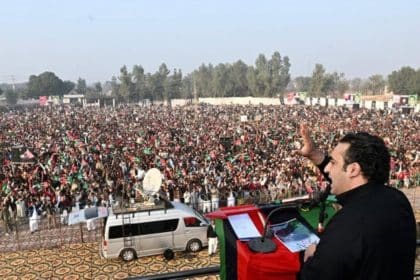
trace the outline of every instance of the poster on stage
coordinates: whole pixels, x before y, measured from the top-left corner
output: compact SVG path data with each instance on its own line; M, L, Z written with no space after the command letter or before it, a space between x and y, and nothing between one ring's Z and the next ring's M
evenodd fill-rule
M281 242L292 252L298 252L304 250L312 244L318 244L320 238L314 233L307 227L295 218L279 224L270 225L275 237Z

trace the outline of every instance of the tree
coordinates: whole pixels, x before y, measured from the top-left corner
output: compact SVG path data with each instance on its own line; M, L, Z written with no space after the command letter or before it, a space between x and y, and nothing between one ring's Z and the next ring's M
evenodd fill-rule
M344 73L337 74L339 73L336 72L330 73L332 74L327 73L324 77L323 85L321 91L331 97L335 97L337 98L342 97L344 93L348 90L349 86L348 80L347 82L344 77Z
M212 82L212 86L215 92L215 97L229 97L233 96L233 81L231 78L231 74L232 70L230 65L229 64L225 64L219 63L214 69L214 73Z
M15 93L12 89L8 89L5 91L5 95L6 101L9 105L14 105L16 104L18 100L18 96L16 92Z
M96 82L94 85L94 91L99 94L103 93L102 92L102 86L100 82Z
M290 66L289 58L286 56L282 59L279 52L274 52L271 59L268 63L270 76L269 80L271 83L269 87L269 92L268 96L271 97L277 96L279 94L283 94L286 88L290 81L290 75L289 71L291 64Z
M148 86L150 90L149 92L150 94L150 98L152 101L155 100L164 100L165 98L165 83L169 73L170 73L165 63L163 63L159 66L159 70L152 75L148 75L147 79L148 81Z
M79 94L84 95L86 94L87 90L86 80L81 78L79 78L77 82L76 88L76 92Z
M266 57L262 54L260 54L255 62L256 68L255 67L257 90L257 96L269 96L270 92L271 79L270 75L269 66Z
M111 79L111 96L116 99L118 100L120 99L119 94L119 92L120 84L118 84L117 79L114 75Z
M247 73L247 78L249 90L249 94L254 97L258 96L259 90L258 82L257 78L256 71L253 66L248 66Z
M416 75L413 82L413 86L412 93L413 95L417 95L417 100L419 100L420 98L420 69L418 69L416 73Z
M343 97L345 93L349 90L350 86L349 81L344 79L339 79L337 89L339 97Z
M146 84L145 89L145 95L144 95L146 99L149 99L152 104L155 99L154 93L153 95L155 80L154 82L155 76L150 73L147 73L146 76L145 80Z
M386 83L382 75L376 74L378 75L373 75L369 77L367 84L367 87L370 92L374 95L378 95L383 93L385 88Z
M51 96L56 95L61 96L66 93L66 89L69 84L66 84L60 79L52 72L44 72L38 76L34 75L30 75L28 86L28 97L37 98L40 96Z
M296 77L293 82L294 86L294 89L299 92L308 92L310 91L311 81L311 77L298 76L300 77Z
M420 69L417 71L410 67L402 67L399 71L394 71L388 76L388 80L389 88L394 94L405 95L415 94L420 95Z
M180 96L181 89L182 85L182 73L180 70L174 69L173 73L172 75L167 77L165 81L164 86L165 99L168 103L169 107L171 104L171 100L175 98L179 98Z
M322 64L316 64L312 76L311 80L311 84L309 94L312 97L321 97L322 93L322 90L324 86L325 73L325 69Z
M284 93L290 81L290 75L289 71L291 65L288 57L286 56L282 58L279 52L275 51L272 55L270 60L267 60L263 54L259 54L255 62L255 68L252 67L248 68L247 74L249 93L253 96L261 96L274 97L280 94Z
M75 88L75 83L74 83L70 81L64 81L63 84L63 90L64 94L67 94Z
M233 81L233 96L248 96L249 94L247 75L248 67L245 63L240 60L239 60L232 65L232 77L231 77Z
M321 90L322 96L334 96L335 91L337 82L337 78L336 74L338 73L331 73L333 74L327 73L326 73L323 78L323 80Z
M85 95L87 100L89 101L93 101L101 98L102 96L102 86L100 82L96 82L93 86L94 87L88 87Z
M171 81L172 79L171 88L170 86L172 94L171 95L171 99L174 98L179 98L181 97L182 83L182 71L180 70L174 69L173 76L172 74Z
M146 78L144 68L140 65L134 65L133 67L132 76L134 84L134 90L136 95L140 100L145 99L146 91Z
M362 79L358 78L353 78L355 79L350 80L349 85L349 89L354 92L361 92L362 90Z
M134 85L132 81L132 74L127 71L127 67L124 65L120 70L120 76L117 78L120 80L120 84L118 93L118 97L119 101L123 101L128 102L133 101L137 101L134 89Z
M159 66L159 70L151 76L150 82L151 90L151 94L153 95L153 99L156 100L164 100L166 95L165 90L165 82L170 72L167 67L165 63L163 63Z
M215 89L212 84L214 73L214 68L212 64L209 64L207 67L205 64L201 64L199 68L193 72L193 80L194 80L197 92L197 97L214 97L217 95Z
M181 98L188 99L192 100L194 98L193 93L193 74L190 74L184 77L182 80L181 94Z

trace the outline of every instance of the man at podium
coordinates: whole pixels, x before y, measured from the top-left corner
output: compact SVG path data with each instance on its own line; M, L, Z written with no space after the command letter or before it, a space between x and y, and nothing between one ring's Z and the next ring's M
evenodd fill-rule
M377 280L413 279L415 260L416 238L416 229L413 211L405 195L397 189L387 186L390 170L390 154L382 139L366 133L349 133L342 138L328 157L320 151L310 137L310 133L306 125L302 124L300 128L300 133L303 140L303 148L298 152L316 164L331 183L331 193L336 195L337 201L343 207L332 218L322 234L318 246L312 245L305 251L304 261L299 276L301 280L330 280L362 279Z

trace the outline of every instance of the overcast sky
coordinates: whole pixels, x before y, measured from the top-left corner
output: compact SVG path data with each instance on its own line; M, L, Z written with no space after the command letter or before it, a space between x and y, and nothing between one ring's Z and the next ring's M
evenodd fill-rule
M392 71L405 66L420 68L420 1L356 0L347 1L279 0L268 1L226 0L193 1L159 0L136 1L122 0L77 0L37 1L0 0L0 82L11 82L13 76L17 82L26 81L31 74L37 75L45 71L52 71L62 79L76 81L80 76L89 83L110 80L113 75L118 76L121 65L127 65L130 72L134 64L141 64L147 72L155 72L163 61L171 69L181 69L184 74L189 73L203 64L231 63L240 59L249 65L253 65L260 52L269 58L275 50L290 57L292 76L311 75L316 63L322 63L328 72L344 72L347 78L361 77L366 78L374 74L388 75Z

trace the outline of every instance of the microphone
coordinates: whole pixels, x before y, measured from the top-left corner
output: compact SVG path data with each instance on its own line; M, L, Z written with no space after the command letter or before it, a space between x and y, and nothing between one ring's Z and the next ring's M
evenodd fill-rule
M317 231L318 233L322 233L324 230L324 222L326 214L325 212L326 208L326 204L325 202L331 191L331 186L332 185L328 184L324 191L319 194L317 199L314 198L313 202L316 203L314 206L318 205L321 207L320 208Z
M247 244L249 249L254 252L259 253L269 253L273 252L277 249L277 245L275 243L271 238L272 234L271 230L269 233L268 228L269 220L272 215L280 210L289 209L294 209L298 206L297 205L293 203L282 205L272 210L268 215L265 221L262 237L258 237L250 240Z
M328 184L325 189L324 191L318 192L314 194L311 201L310 202L309 208L312 208L316 206L325 201L330 194L331 190L331 188L330 184Z
M271 229L269 232L268 224L271 216L275 213L281 210L290 209L295 209L300 207L304 204L308 202L309 195L304 195L304 196L287 199L283 199L282 202L283 204L276 208L271 211L266 218L264 227L262 237L255 238L248 241L248 247L251 251L259 253L269 253L273 252L277 249L277 245L275 243L272 239L272 234ZM320 204L320 211L318 228L318 232L323 232L323 224L325 216L325 201L329 195L331 190L330 184L328 184L324 191L316 194L309 203L309 208L312 208Z

